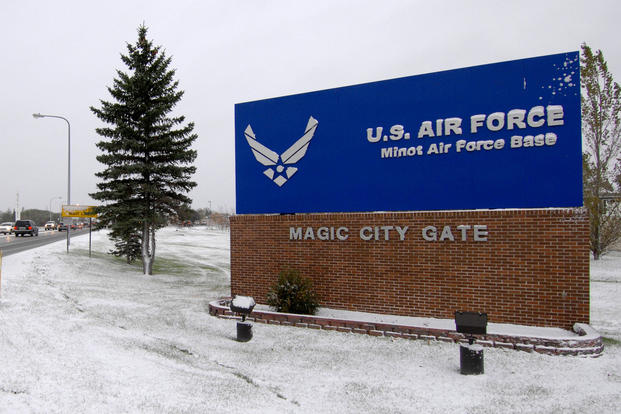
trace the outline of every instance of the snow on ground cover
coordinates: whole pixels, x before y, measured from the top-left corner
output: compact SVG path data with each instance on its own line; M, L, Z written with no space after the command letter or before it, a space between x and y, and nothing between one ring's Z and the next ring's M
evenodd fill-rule
M591 325L599 331L602 335L621 341L621 251L612 251L595 261L591 260Z
M352 321L362 321L370 323L410 326L425 328L445 330L455 330L455 323L454 319L445 319L425 317L416 317L368 313L326 308L318 308L315 315L319 317L330 318ZM561 328L541 327L525 326L510 324L488 323L487 330L488 334L522 336L534 338L565 339L579 336L578 334ZM274 311L269 305L260 304L255 307L254 310L269 311Z
M611 341L601 358L556 357L498 349L485 349L485 374L479 377L459 375L459 349L455 344L372 337L361 335L255 324L253 339L247 343L235 342L235 322L208 316L207 302L229 294L229 246L228 233L199 228L182 229L168 228L158 232L158 254L154 277L143 276L139 265L129 266L105 252L111 247L103 233L93 233L93 258L88 257L88 237L72 238L71 252L66 255L64 241L5 258L2 267L2 297L0 301L0 412L91 413L202 413L208 410L219 413L315 413L384 412L405 413L588 412L615 413L621 403L621 346ZM621 256L612 256L608 261L592 264L593 326L613 338L621 338L620 276ZM613 274L606 282L597 282L603 274Z
M619 265L621 264L621 251L612 250L597 261L591 260L591 280L597 282L612 282L621 283L621 269Z
M396 325L403 325L445 330L455 330L455 319L447 319L416 317L411 317L395 315L386 315L331 309L319 308L316 314L317 316L333 318L345 320L352 320L365 321L373 323L384 323ZM559 328L523 326L511 324L488 323L487 330L488 334L536 337L539 338L551 338L562 339L576 337L580 336L573 332ZM259 309L270 310L269 306L265 305Z

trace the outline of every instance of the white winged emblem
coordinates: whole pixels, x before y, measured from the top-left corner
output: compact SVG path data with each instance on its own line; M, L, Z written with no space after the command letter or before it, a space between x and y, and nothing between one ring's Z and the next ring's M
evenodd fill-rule
M305 155L311 140L317 127L318 121L311 116L307 124L304 135L299 139L290 147L280 155L258 142L254 133L250 125L248 125L245 131L245 137L257 161L263 165L270 167L263 171L264 174L280 187L297 172L298 168L289 166L298 162Z

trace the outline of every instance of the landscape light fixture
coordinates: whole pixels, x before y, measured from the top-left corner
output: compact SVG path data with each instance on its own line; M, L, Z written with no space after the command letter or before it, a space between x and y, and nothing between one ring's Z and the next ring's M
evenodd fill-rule
M67 170L68 168L67 189L67 204L71 204L70 199L70 181L71 173L70 164L71 166L70 159L71 148L70 141L71 143L70 136L70 124L69 120L64 117L55 115L51 115L38 113L33 113L32 115L34 119L45 118L56 118L64 120L67 124L68 128L68 156L67 161L68 165ZM69 252L70 240L70 224L67 227L67 253Z
M248 342L252 337L252 324L245 321L246 317L251 313L256 304L253 298L248 296L242 296L236 295L230 304L230 310L235 313L241 315L242 320L237 323L237 341L242 342Z
M460 372L464 375L476 375L484 373L484 362L483 347L479 344L474 344L475 339L473 335L485 335L487 326L487 314L479 312L469 312L455 311L455 318L456 332L461 333L466 335L468 339L468 344L460 344Z

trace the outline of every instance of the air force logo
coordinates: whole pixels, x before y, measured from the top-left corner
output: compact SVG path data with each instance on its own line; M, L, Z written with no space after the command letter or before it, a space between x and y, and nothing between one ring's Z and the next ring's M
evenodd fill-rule
M311 116L307 124L304 135L299 139L290 147L280 155L258 142L250 125L248 125L244 133L247 141L257 161L263 165L270 167L263 171L266 176L280 187L292 177L297 172L298 168L289 165L297 163L305 155L311 140L317 127L318 121Z

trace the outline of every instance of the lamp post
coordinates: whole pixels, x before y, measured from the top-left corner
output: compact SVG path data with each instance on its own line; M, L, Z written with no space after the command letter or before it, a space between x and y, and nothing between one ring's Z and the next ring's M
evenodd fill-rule
M52 211L51 213L52 205L52 201L56 199L62 199L61 195L56 197L52 197L49 202L49 221L52 221Z
M67 193L67 204L71 204L70 197L70 124L69 120L61 116L36 113L32 114L35 119L44 118L56 118L64 120L67 124L68 128L68 159L67 157L68 164ZM67 227L67 253L69 252L70 240L70 224Z

